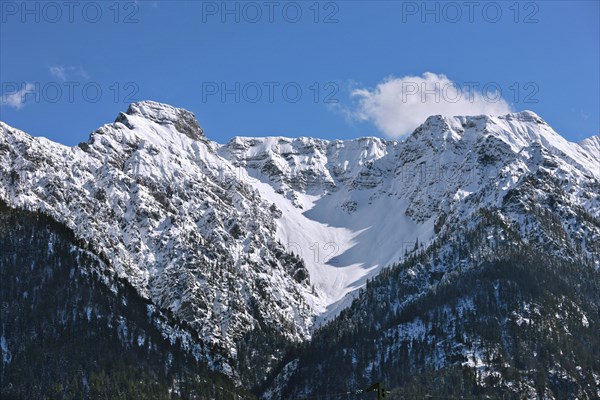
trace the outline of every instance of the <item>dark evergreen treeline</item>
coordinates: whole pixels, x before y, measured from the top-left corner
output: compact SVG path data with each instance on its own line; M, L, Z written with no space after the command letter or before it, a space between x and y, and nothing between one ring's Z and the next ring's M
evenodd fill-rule
M426 251L417 251L405 261L384 271L370 282L350 307L317 333L311 342L289 352L278 373L288 361L297 360L298 367L284 386L282 397L296 398L305 395L336 393L366 387L374 381L384 381L392 391L389 398L424 398L428 395L449 398L519 398L523 397L594 398L598 395L596 381L600 372L600 272L593 267L592 261L585 258L566 260L538 250L535 245L523 243L516 231L491 211L482 210L475 227L448 233ZM274 383L275 373L267 385Z
M133 288L113 277L103 276L99 267L100 259L82 248L69 229L40 214L13 210L0 204L0 336L4 346L0 360L0 399L231 399L252 396L236 388L228 377L210 371L207 365L197 360L184 350L180 338L166 340L157 329L156 323L166 321L185 330L180 321L168 320L169 316L152 310L148 301L139 297Z

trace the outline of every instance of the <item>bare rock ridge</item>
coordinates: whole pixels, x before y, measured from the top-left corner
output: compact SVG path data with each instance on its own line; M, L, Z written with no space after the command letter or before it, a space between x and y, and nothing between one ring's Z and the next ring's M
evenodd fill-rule
M167 106L163 104L151 101L144 101L142 102L132 103L125 114L121 113L115 121L123 123L132 129L127 119L127 115L136 115L157 123L161 125L171 125L179 132L194 140L199 140L204 137L204 133L195 117L193 113L184 109Z

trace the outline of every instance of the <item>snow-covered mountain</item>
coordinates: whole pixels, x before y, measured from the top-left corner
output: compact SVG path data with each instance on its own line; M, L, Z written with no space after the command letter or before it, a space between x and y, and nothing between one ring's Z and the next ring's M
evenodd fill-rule
M596 355L600 353L600 297L600 158L594 154L597 136L578 145L564 140L534 113L524 112L500 117L431 117L396 149L373 161L371 177L385 176L374 187L357 189L341 184L325 198L336 199L322 210L330 222L344 201L353 201L353 216L362 213L367 224L375 221L386 233L372 242L388 257L397 249L390 241L410 241L411 230L420 243L408 242L402 260L379 273L340 315L315 334L305 348L284 361L262 393L266 399L311 397L337 387L340 393L366 387L375 381L388 382L393 398L459 397L468 396L499 398L594 398L599 396L600 370ZM397 216L409 217L416 228L405 230ZM338 219L346 228L361 218ZM385 221L375 219L374 209L385 216ZM396 230L385 231L385 225L398 223ZM399 161L389 163L388 156Z
M42 139L37 139L4 124L0 127L1 199L13 207L43 212L72 229L100 255L107 260L113 273L131 283L141 295L187 322L197 331L199 340L226 359L216 363L216 367L235 376L230 360L235 359L238 340L246 333L256 328L259 320L282 331L292 341L307 339L314 314L307 275L301 261L290 255L276 239L275 210L252 187L240 180L222 180L219 174L230 165L215 153L217 146L206 139L190 112L151 102L132 104L127 113L120 114L115 123L104 126L91 134L89 141L71 148Z
M326 141L308 138L234 138L218 152L237 167L243 167L245 174L262 195L284 212L277 222L277 233L282 243L289 243L288 248L301 254L311 275L311 281L324 301L320 310L322 317L334 316L347 301L343 301L345 295L360 287L383 267L399 260L418 243L430 243L451 215L457 222L466 221L481 208L499 207L510 190L521 185L526 176L545 170L564 181L571 204L581 206L595 216L600 216L600 200L598 186L600 175L600 158L595 155L592 145L598 141L596 136L580 145L566 141L534 113L528 111L499 117L486 116L445 118L438 116L431 117L404 142L385 141L377 138L365 138L347 141Z
M600 137L592 137L578 144L566 141L538 116L528 111L500 116L447 117L431 116L403 142L369 138L329 141L310 138L235 138L223 145L208 140L191 112L158 103L146 101L133 104L113 122L92 133L89 140L73 148L30 136L0 121L0 200L15 208L41 212L72 229L93 251L105 259L108 271L131 284L141 296L188 323L210 350L196 350L197 356L213 360L215 368L237 378L239 353L252 350L240 348L239 341L268 326L293 343L308 340L314 330L350 304L362 286L384 268L432 245L441 235L474 223L482 209L502 209L501 218L516 229L524 240L564 258L584 257L600 266L600 226L580 220L581 212L593 219L600 219ZM530 211L541 202L560 214L565 232L560 243L540 241L538 221L527 219Z

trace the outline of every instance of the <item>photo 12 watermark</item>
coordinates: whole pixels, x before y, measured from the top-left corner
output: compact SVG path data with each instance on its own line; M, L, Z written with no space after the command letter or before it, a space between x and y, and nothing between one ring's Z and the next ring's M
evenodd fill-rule
M316 242L309 243L303 246L296 242L288 242L286 246L285 246L287 250L304 260L311 261L315 264L320 264L337 265L339 262L336 256L340 254L340 248L339 244L330 241L328 242L322 242L314 241Z
M505 1L500 2L496 1L402 1L401 8L401 19L402 23L418 22L423 23L497 23L504 21L527 24L539 23L539 2Z
M72 103L97 103L104 99L117 103L127 104L138 101L139 87L137 83L132 81L103 83L94 81L83 82L73 81L21 82L9 81L0 83L0 105L11 105L17 108L27 103L57 103L61 102Z
M3 24L12 23L85 23L93 24L105 21L116 23L131 24L139 22L139 6L137 1L0 1L0 20Z
M516 174L513 170L505 171L502 165L496 165L493 161L486 162L485 156L481 156L480 159L462 162L450 162L442 163L433 161L416 164L405 164L397 166L394 173L395 180L408 186L413 185L426 185L438 183L442 183L446 185L457 185L458 188L468 186L474 183L481 184L485 184L496 180L502 176L508 176L505 174Z
M262 23L287 23L294 24L305 21L322 24L331 24L338 23L340 7L338 2L330 1L251 1L201 1L201 23L213 22L226 23L245 23L249 24Z
M465 101L470 103L482 101L489 103L495 103L511 99L513 103L517 103L534 104L539 102L537 96L540 90L539 86L535 81L519 82L512 82L509 86L504 86L497 82L466 82L459 84L451 82L409 81L405 80L400 83L401 103L408 103L420 102L425 103L456 103Z
M340 90L338 83L332 81L324 82L312 82L309 84L305 84L293 81L265 81L261 82L255 81L245 82L235 81L237 82L211 81L209 82L202 82L200 90L200 95L202 103L216 102L225 103L276 103L280 102L289 103L297 103L304 100L316 103L320 103L331 104L340 102L337 96Z

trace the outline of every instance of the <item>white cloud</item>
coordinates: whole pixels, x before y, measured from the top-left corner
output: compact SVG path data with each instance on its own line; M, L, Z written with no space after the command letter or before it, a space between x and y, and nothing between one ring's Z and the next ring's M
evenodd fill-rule
M477 84L473 83L458 85L450 80L445 75L427 72L420 76L405 76L400 78L390 77L381 82L373 89L354 89L350 95L357 100L354 108L348 111L353 118L363 121L370 121L382 132L389 137L398 138L408 135L429 116L440 114L445 116L490 114L491 115L502 115L511 112L509 105L502 97L499 85L492 83Z
M86 71L81 67L69 66L50 66L49 71L51 75L63 82L65 82L73 77L79 78L83 78L87 79L88 75Z
M22 108L25 103L27 93L35 93L35 85L27 82L22 86L20 90L9 94L3 93L0 99L0 104L9 106L18 109Z
M66 82L67 78L65 67L53 66L52 66L48 68L51 74L51 75L60 80L64 82L65 80Z

